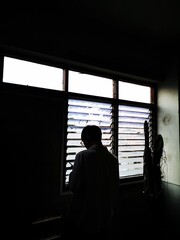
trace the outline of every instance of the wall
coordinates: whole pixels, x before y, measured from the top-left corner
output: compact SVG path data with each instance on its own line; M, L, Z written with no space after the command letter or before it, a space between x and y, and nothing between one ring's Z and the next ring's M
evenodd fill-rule
M64 100L55 94L50 94L45 90L40 90L27 87L11 85L0 86L1 118L1 131L2 137L1 150L1 159L5 166L2 171L5 173L5 178L3 179L4 191L2 195L5 200L7 223L14 225L9 228L16 226L17 233L19 234L33 222L47 217L58 216L61 212L61 181L60 174L62 170L62 160L63 138L64 110Z
M176 76L169 78L163 83L159 84L158 91L158 133L161 134L164 140L164 149L166 156L166 162L163 163L164 176L163 180L175 184L180 185L180 165L179 142L179 102L178 83L178 79L177 74Z

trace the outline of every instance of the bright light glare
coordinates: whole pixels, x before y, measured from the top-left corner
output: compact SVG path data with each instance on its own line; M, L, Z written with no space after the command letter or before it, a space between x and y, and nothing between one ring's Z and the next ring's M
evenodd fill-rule
M49 89L59 90L63 90L63 79L63 70L59 68L49 66L21 60L8 57L4 57L4 61L3 82L12 83L22 85L39 87Z
M105 97L113 98L113 81L110 79L96 76L87 74L84 74L72 71L69 71L69 91L72 92L91 95Z
M151 103L151 91L150 87L134 84L124 82L120 81L119 84L119 99L126 100L141 102L146 103Z

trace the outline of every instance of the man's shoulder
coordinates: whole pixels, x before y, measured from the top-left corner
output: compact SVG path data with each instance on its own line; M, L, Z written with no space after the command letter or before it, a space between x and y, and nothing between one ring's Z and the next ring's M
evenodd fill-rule
M85 149L77 153L76 157L78 158L82 158L83 156L87 156L88 154L88 156L96 152L96 150L92 148L88 148L90 149Z
M80 156L86 153L87 150L85 149L86 150L82 150L76 154L76 156Z
M89 153L89 149L85 149L83 150L82 150L75 155L78 157L80 157Z

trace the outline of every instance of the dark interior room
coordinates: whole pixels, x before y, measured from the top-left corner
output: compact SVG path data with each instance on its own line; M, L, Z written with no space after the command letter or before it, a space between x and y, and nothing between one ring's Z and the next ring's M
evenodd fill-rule
M97 124L102 128L103 143L119 159L119 189L117 214L112 227L112 239L150 239L154 238L171 239L180 237L180 171L179 116L180 22L180 2L176 0L154 0L148 1L136 0L77 0L53 0L49 1L1 2L0 31L0 68L1 134L1 153L5 177L2 194L4 202L4 209L3 221L6 226L5 235L8 239L22 239L45 240L60 240L71 202L72 194L68 187L70 173L73 167L75 155L84 148L80 144L80 132L87 124ZM154 175L150 175L149 164L156 164L159 170L160 185ZM162 142L156 147L156 136L162 137ZM162 151L159 157L154 155L159 147ZM150 150L150 157L146 157L146 149Z

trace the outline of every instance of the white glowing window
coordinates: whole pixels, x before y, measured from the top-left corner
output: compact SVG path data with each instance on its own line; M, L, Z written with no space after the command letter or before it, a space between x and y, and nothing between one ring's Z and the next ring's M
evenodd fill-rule
M63 70L59 68L54 67L35 63L8 57L4 57L4 65L3 78L3 82L17 84L21 85L38 87L42 88L58 90L63 90Z
M79 73L80 72L69 71L69 92L73 92L83 94L93 95L96 96L107 97L112 98L113 96L113 81L110 79L92 75Z
M135 84L119 81L119 99L133 101L145 103L151 103L151 88L147 86L143 86L141 85Z

